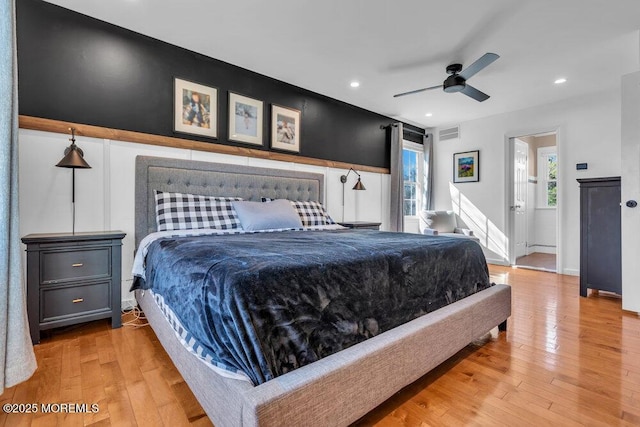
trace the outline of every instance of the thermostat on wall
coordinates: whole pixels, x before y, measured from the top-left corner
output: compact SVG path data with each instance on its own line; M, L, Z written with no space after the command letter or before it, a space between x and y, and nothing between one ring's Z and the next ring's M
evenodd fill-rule
M588 164L586 163L577 163L576 166L576 170L584 170L588 169Z

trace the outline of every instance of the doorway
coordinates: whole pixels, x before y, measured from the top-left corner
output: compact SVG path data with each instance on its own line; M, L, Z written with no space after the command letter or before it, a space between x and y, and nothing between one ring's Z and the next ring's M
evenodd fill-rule
M556 272L558 263L557 257L558 241L557 224L558 178L557 135L556 131L509 138L513 176L512 180L510 214L512 221L512 235L513 243L510 263L516 267Z

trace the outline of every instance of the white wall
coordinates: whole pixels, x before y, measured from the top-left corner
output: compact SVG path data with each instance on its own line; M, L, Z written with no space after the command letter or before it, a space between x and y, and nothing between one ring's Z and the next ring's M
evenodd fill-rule
M540 181L536 183L529 181L527 185L527 255L533 253L543 253L556 254L556 234L557 230L556 225L556 210L547 208L537 208L537 192L541 190L540 185Z
M533 176L537 182L536 184L529 183L529 188L532 193L533 199L529 206L531 210L532 224L533 231L528 235L528 253L538 252L556 254L557 232L556 209L552 208L540 208L539 203L538 196L546 194L545 182L541 180L538 171L538 148L556 146L556 135L546 135L544 136L535 136L527 138L529 145L529 174Z
M534 222L534 233L528 243L530 247L529 252L532 253L534 252L556 254L556 209L533 208Z
M623 309L640 312L640 284L638 280L640 273L640 239L640 207L630 208L625 205L628 200L635 200L640 203L640 71L622 77L622 175L621 184L622 212L621 216L622 238L622 305Z
M129 306L134 298L128 291L131 284L131 271L134 249L134 204L135 156L143 155L178 158L321 173L325 175L325 204L330 215L337 221L360 220L382 222L381 230L389 230L390 175L365 172L361 172L366 191L351 191L357 177L352 173L346 185L344 219L342 213L342 185L338 177L347 171L337 169L286 162L132 143L82 137L76 137L76 144L85 151L85 159L93 169L76 170L76 231L122 230L127 233L123 243L122 288L123 306ZM63 157L65 147L70 144L67 135L21 129L19 135L20 165L20 223L21 235L36 233L70 232L72 225L71 196L71 170L53 166Z
M579 274L579 190L576 178L607 176L619 176L621 172L621 138L620 134L621 96L618 89L571 99L556 103L503 114L460 124L461 138L442 142L436 140L434 147L434 199L436 209L451 209L459 205L464 220L482 239L488 262L503 263L507 262L506 213L506 150L505 137L538 133L558 129L559 193L558 221L560 230L559 239L560 273L575 275ZM452 157L455 152L480 149L480 182L474 183L452 184ZM588 162L588 171L576 171L575 163Z

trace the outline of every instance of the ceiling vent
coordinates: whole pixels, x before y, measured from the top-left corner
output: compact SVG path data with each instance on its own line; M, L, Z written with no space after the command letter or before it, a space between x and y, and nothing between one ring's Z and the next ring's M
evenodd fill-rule
M442 141L454 139L456 139L460 137L460 133L459 126L449 128L445 129L441 129L439 132L439 140Z

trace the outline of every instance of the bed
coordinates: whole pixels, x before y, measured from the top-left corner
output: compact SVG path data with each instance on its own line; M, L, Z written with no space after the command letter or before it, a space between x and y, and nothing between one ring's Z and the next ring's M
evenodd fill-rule
M267 378L258 385L218 374L187 350L174 331L152 293L136 290L136 297L160 341L212 421L216 426L291 425L319 426L346 425L355 421L405 386L416 380L473 341L497 326L504 330L511 311L511 290L507 285L494 285L337 352L273 378ZM324 201L324 176L319 174L182 160L147 157L138 157L136 161L136 246L156 228L155 190L217 196L233 196L256 201L266 198L312 201Z

